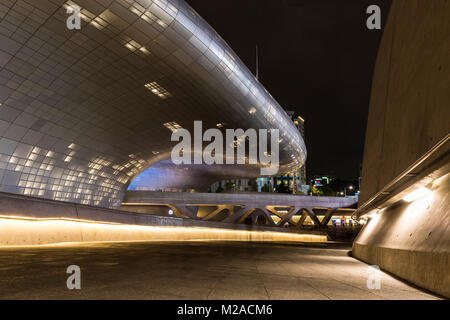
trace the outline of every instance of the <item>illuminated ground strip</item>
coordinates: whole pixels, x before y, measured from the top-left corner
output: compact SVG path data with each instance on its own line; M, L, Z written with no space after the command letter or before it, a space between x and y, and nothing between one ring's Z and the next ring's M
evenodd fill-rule
M36 218L12 216L0 216L0 245L4 246L15 245L36 245L67 242L93 242L116 241L191 241L195 240L210 241L259 241L318 242L324 242L328 240L325 235L291 233L264 231L233 230L217 228L191 227L157 226L146 226L84 220L68 218Z

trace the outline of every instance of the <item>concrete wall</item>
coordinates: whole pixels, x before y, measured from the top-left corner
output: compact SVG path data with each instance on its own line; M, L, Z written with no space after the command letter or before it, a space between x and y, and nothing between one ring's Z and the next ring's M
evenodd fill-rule
M135 213L53 201L8 194L0 193L0 245L32 245L67 242L102 241L177 241L200 240L229 241L290 241L321 242L326 241L326 236L323 232L301 231L295 231L278 228L229 224L224 223L200 221Z
M409 203L404 202L399 205L387 209L376 218L370 220L364 227L353 244L353 255L366 262L375 265L417 285L450 298L450 174L447 175L436 181L431 188L432 194L419 200Z
M442 0L425 1L419 0L394 0L391 9L380 47L374 75L363 164L360 205L367 200L414 162L447 134L450 130L450 94L449 86L450 48L450 1ZM411 203L401 202L393 207L386 209L380 216L369 221L355 241L353 247L353 255L371 264L375 264L388 271L417 285L450 298L450 211L449 204L450 182L448 174L432 184L432 195Z
M362 171L360 204L363 203L404 170L434 145L450 131L450 94L449 85L450 63L449 55L450 49L450 42L448 30L450 30L450 2L445 0L424 1L420 0L394 0L391 9L380 46L375 69L372 89Z

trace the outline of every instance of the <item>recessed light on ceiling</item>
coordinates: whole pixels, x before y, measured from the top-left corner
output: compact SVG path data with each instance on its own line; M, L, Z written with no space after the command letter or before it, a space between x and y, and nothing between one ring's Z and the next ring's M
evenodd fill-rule
M137 50L138 50L143 53L147 55L150 55L150 51L144 46L143 46L137 42L133 40L131 40L125 44L125 47L129 49L130 51L134 52Z
M130 51L134 51L133 52L141 47L141 45L135 41L133 40L131 40L125 44L125 48L126 46Z
M172 96L171 95L165 88L164 88L156 82L151 82L146 84L145 83L145 88L146 88L154 94L161 98L161 99L165 99Z
M183 128L176 122L170 122L162 124L167 128L173 132L175 132L180 129Z
M147 47L141 46L143 47L139 48L140 51L147 55L151 54L150 53L146 48Z

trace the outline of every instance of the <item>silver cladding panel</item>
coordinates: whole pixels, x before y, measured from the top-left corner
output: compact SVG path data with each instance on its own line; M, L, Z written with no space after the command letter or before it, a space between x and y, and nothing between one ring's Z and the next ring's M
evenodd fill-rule
M254 77L230 48L202 18L183 1L173 0L95 0L62 1L58 0L0 0L0 191L105 207L118 207L129 182L147 167L167 158L171 151L170 132L163 124L173 122L192 131L193 120L203 120L204 127L211 128L222 122L228 128L279 128L283 140L280 147L281 170L286 171L303 164L306 157L306 149L300 134L280 106ZM66 4L80 6L83 20L81 30L69 30L66 26L67 15ZM228 167L218 168L223 173Z

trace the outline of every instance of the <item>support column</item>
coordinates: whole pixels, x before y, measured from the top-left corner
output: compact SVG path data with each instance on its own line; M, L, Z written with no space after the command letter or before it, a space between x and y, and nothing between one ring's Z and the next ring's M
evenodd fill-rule
M295 214L296 216L297 211L297 207L296 206L292 206L288 211L288 213L284 216L282 218L278 223L277 226L285 226L283 225L287 222L291 225L295 226L295 223L290 220Z
M313 220L315 226L319 227L319 228L321 227L321 223L317 217L312 210L312 208L304 208L304 209L307 213L309 217Z
M253 210L254 206L250 205L247 204L242 206L229 216L229 217L222 221L222 222L233 223L239 223L240 219L245 220L245 219Z
M321 222L321 224L323 227L327 227L328 223L332 217L334 213L336 210L336 208L332 209L328 209L327 212Z
M197 213L198 207L197 208L195 211L188 207L184 205L175 205L177 206L173 206L178 212L177 216L183 217L184 218L188 218L198 220L200 219L197 217Z

